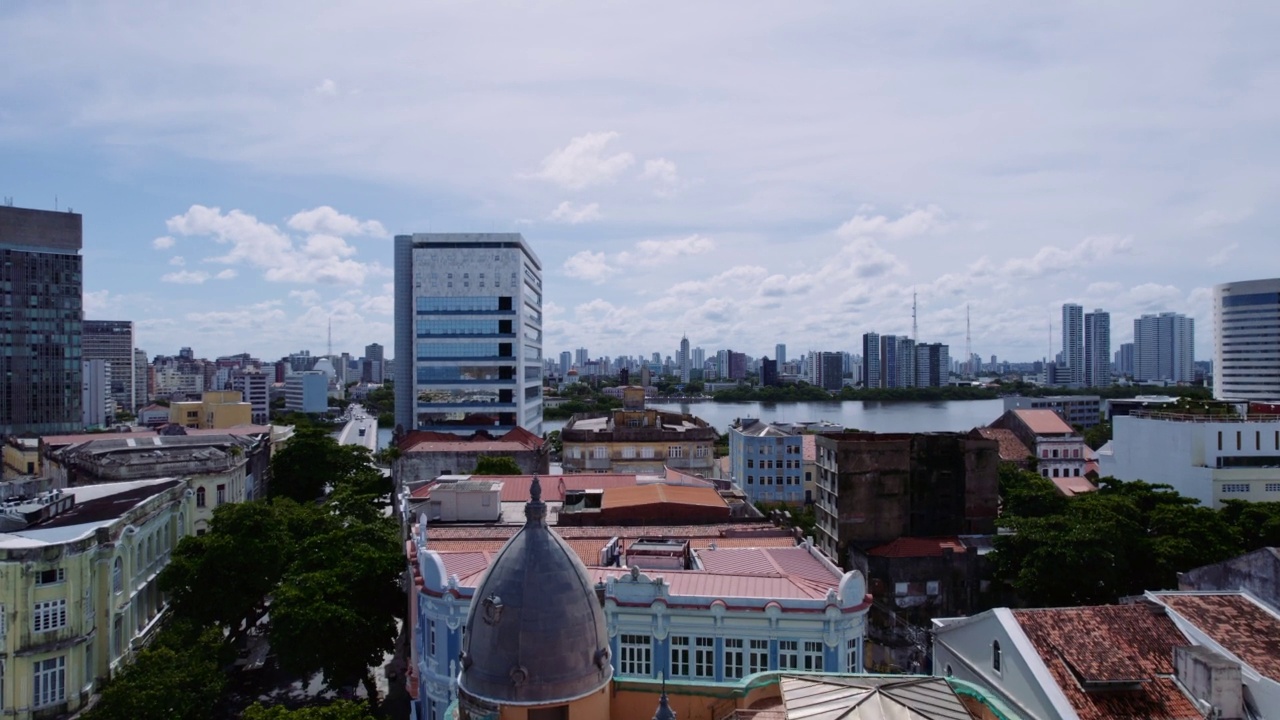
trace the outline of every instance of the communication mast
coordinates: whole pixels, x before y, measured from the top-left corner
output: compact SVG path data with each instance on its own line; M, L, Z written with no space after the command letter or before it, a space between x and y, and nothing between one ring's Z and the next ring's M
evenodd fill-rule
M917 294L913 289L912 325L912 339L919 343L918 331Z
M966 360L967 376L972 377L974 373L971 344L970 306L966 303Z

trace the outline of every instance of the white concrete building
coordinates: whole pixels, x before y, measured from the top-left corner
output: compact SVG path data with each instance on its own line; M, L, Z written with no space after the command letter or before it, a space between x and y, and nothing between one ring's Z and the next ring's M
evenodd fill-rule
M102 428L115 414L115 405L111 390L111 367L109 362L99 359L82 361L82 390L81 395L83 424L85 428Z
M426 233L395 237L396 423L407 431L428 430L469 434L481 429L499 435L519 426L535 434L542 434L542 295L541 262L519 233L481 234Z
M239 370L232 375L231 382L232 389L240 391L245 402L250 403L252 420L254 424L262 425L269 423L270 379L266 374L257 369Z
M1217 399L1280 403L1280 278L1229 283L1216 286L1214 290L1214 392Z
M1140 480L1171 485L1182 495L1195 498L1207 506L1218 507L1223 500L1280 501L1280 418L1261 417L1245 420L1218 419L1141 410L1135 414L1113 417L1113 439L1098 450L1099 474L1127 481Z
M1134 319L1134 381L1141 383L1180 383L1191 382L1194 378L1194 319L1178 313L1167 312L1156 315L1148 314Z

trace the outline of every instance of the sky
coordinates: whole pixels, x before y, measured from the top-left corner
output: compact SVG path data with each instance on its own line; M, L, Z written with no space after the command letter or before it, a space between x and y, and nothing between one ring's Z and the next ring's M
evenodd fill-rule
M372 341L392 348L392 236L416 232L521 232L543 262L546 356L585 346L592 356L675 354L682 334L695 346L772 356L779 341L790 350L858 350L861 333L910 334L913 296L917 298L920 342L946 342L962 357L969 309L973 352L1015 360L1035 360L1059 349L1062 303L1111 311L1113 349L1132 338L1133 317L1170 310L1195 317L1197 358L1212 353L1211 287L1222 282L1280 276L1280 132L1280 3L755 2L344 2L96 3L16 0L0 6L0 195L19 206L83 213L86 318L135 320L138 346L155 356L190 346L203 357L245 352L270 360L303 349L323 354L331 321L333 351L359 353Z

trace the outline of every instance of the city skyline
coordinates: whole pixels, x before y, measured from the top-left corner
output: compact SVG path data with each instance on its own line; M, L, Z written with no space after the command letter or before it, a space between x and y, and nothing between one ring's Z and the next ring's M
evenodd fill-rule
M391 236L411 231L521 232L546 263L546 346L620 355L673 346L682 331L697 345L767 355L769 347L854 350L861 333L910 334L912 294L918 293L920 337L963 348L965 306L972 306L974 351L1025 360L1047 356L1046 329L1067 302L1112 313L1113 347L1131 341L1128 318L1177 311L1210 328L1213 285L1259 275L1252 266L1270 248L1278 150L1270 130L1280 99L1265 82L1280 62L1268 43L1280 23L1271 7L1220 9L1143 4L1096 8L1022 7L990 12L943 8L772 7L722 22L729 4L681 8L678 24L645 7L508 8L497 20L481 7L347 8L315 16L303 6L152 10L21 3L0 9L0 56L13 71L0 88L1 194L23 208L74 209L85 216L86 318L135 321L138 346L155 355L196 343L210 356L245 350L267 357L324 345L331 316L336 347L392 346ZM770 53L743 53L762 35L774 38ZM1210 358L1209 333L1200 333L1195 356Z

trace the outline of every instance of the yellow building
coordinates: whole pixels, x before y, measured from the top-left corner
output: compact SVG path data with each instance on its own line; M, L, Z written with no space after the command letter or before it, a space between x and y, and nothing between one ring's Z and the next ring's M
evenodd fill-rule
M6 436L2 445L3 456L3 479L9 479L19 476L31 476L40 474L39 440L32 438L23 438L11 436Z
M182 480L164 479L97 485L54 491L0 508L0 717L16 720L62 717L83 707L99 683L128 663L156 629L165 605L155 580L180 538L190 534L195 498Z
M646 408L643 387L631 386L623 389L623 408L609 413L591 413L575 415L561 431L562 466L565 473L583 473L662 474L666 466L688 473L712 477L715 463L714 446L719 436L717 431L703 420L689 414L673 413Z
M203 393L200 401L173 402L170 407L169 423L193 429L223 429L252 424L252 403L244 402L241 391L208 391Z

